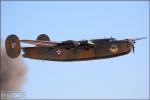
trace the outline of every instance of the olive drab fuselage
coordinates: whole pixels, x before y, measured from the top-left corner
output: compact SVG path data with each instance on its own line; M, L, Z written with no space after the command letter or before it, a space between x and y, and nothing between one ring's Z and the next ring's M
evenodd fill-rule
M93 47L88 47L87 49L86 45L79 46L70 48L65 47L65 44L64 46L54 47L53 48L49 47L42 46L28 47L24 47L22 48L23 52L23 57L27 58L43 60L60 61L71 61L86 60L95 59L108 58L115 57L127 54L131 51L131 48L132 46L130 42L122 40L111 40L111 38L109 39L95 39L91 41L96 45ZM79 41L77 42L81 42L83 41Z

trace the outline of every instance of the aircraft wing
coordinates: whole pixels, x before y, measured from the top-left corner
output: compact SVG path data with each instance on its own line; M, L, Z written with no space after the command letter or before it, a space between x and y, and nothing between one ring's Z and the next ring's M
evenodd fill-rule
M52 47L57 45L61 43L59 42L50 41L46 41L34 40L20 40L20 42L25 43L36 45L41 46Z
M35 40L20 40L20 42L34 45L39 46L52 47L56 46L65 48L69 48L67 49L72 48L79 47L80 48L86 46L88 48L94 47L95 45L96 44L91 41L76 41L70 40L61 42L49 41Z

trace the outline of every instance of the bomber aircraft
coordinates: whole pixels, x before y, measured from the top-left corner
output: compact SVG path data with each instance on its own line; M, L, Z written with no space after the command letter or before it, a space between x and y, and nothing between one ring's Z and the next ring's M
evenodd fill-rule
M133 39L129 39L117 40L116 39L111 37L112 38L97 39L85 40L77 41L73 40L61 41L62 42L51 41L49 37L45 34L42 34L38 36L36 40L20 40L17 35L11 34L13 35L9 35L6 39L5 44L7 55L11 58L16 58L20 55L21 55L26 58L36 59L40 60L59 61L77 61L86 60L99 59L110 58L120 56L127 54L132 51L133 51L134 54L134 45L137 40L145 39L146 37L137 38ZM21 47L20 43L25 43L35 45L32 47ZM20 52L22 51L23 53Z

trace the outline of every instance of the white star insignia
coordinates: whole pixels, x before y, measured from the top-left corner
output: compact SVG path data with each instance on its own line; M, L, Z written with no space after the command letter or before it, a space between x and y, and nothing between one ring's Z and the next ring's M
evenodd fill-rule
M62 55L62 51L58 49L56 52L57 56L61 56Z

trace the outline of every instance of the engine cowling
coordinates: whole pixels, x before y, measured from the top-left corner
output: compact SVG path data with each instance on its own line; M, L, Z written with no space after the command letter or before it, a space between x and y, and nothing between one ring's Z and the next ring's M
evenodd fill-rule
M76 47L79 45L79 42L71 40L67 40L69 41L63 41L62 44L64 48L69 49Z
M84 40L86 41L81 41L79 46L77 47L83 49L81 48L86 49L94 48L96 46L95 43L94 43L91 41L90 41Z

